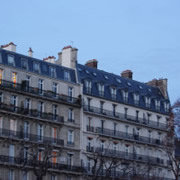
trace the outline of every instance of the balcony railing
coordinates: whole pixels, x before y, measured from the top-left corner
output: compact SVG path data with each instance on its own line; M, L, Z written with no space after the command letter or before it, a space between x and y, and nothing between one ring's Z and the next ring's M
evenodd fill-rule
M131 160L138 161L146 163L156 164L159 165L163 165L165 164L163 159L160 159L159 157L155 158L157 157L148 156L134 153L132 153L122 151L120 151L109 149L96 148L95 151L97 153L104 156L110 157L119 158L127 160Z
M8 138L15 138L15 139L27 141L32 142L47 144L56 145L64 146L64 140L56 138L37 135L24 132L20 131L14 131L6 129L0 129L0 136L2 136Z
M94 151L94 147L90 146L86 146L86 151L89 152L93 152Z
M93 126L87 126L87 131L91 132L95 132L95 130Z
M72 146L74 146L74 142L70 141L67 141L67 145Z
M0 110L2 110L15 113L33 118L44 119L50 121L52 121L60 123L64 123L64 117L56 115L57 114L48 113L44 112L40 112L35 109L28 109L21 107L15 106L10 104L0 103Z
M20 84L21 83L15 83L8 81L4 80L0 80L0 88L3 89L11 89L22 92L29 93L35 95L41 96L42 97L49 98L63 102L64 102L80 106L81 104L81 100L80 98L76 98L62 94L59 94L52 91L39 89L40 88L30 87L29 87L25 81Z
M151 144L156 145L163 145L163 142L158 139L156 139L148 137L141 136L137 134L133 134L120 131L114 130L103 128L97 127L96 129L96 133L97 133L108 136L113 137L125 139L132 140L137 142L137 141L139 142Z
M102 115L118 119L122 120L126 120L137 123L142 124L155 128L164 129L162 130L167 130L168 126L164 123L160 123L153 121L143 118L140 118L138 117L125 114L111 111L110 110L106 110L101 108L94 107L92 106L84 105L84 111L93 113Z
M15 166L13 165L25 166L23 167L28 166L33 166L34 164L33 160L29 159L22 158L18 157L14 157L8 156L0 155L0 163L9 163L7 164L11 165ZM69 165L65 164L56 163L48 162L47 167L48 165L48 170L50 169L54 169L68 171L72 171L76 173L80 173L85 172L84 168L80 166ZM39 163L40 165L41 161L40 160L37 164Z

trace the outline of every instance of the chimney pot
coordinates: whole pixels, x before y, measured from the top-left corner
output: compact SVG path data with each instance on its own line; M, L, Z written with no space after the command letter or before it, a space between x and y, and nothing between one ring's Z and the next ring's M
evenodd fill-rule
M97 70L98 66L98 61L95 59L91 59L93 60L88 60L85 64L85 66L92 67L92 68L96 68Z
M31 57L33 57L33 51L31 47L30 47L28 51L28 55Z
M55 59L57 59L53 56L49 56L45 58L43 58L43 61L51 63L55 63Z
M130 70L126 70L122 72L121 75L122 77L132 79L133 77L133 72Z

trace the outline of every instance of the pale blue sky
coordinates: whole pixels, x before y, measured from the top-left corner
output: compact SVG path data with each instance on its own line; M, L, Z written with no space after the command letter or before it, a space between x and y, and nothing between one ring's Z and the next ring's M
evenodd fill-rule
M180 0L63 0L0 0L0 44L5 44L11 41L18 45L17 52L25 54L30 46L34 51L34 56L41 59L49 55L53 55L57 57L57 53L65 46L71 44L71 41L74 41L74 46L79 49L78 62L84 64L86 60L96 58L99 62L99 68L111 72L118 74L123 70L130 69L134 72L134 79L142 82L146 82L154 78L168 78L169 93L172 104L180 95L180 4Z

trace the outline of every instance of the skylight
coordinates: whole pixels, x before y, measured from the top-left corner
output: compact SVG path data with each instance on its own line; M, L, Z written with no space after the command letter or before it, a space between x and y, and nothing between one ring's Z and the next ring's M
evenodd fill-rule
M89 74L89 71L87 70L84 71L88 74Z
M104 77L107 81L109 79L107 75L104 75Z
M116 78L116 81L119 83L121 83L121 80L118 78Z
M131 83L129 82L127 82L128 86L131 86Z
M98 75L94 72L93 71L93 76L97 77L96 76Z
M148 90L149 92L153 92L152 91L149 87Z
M139 89L143 89L141 85L138 85Z
M82 69L80 68L78 68L78 71L82 72Z

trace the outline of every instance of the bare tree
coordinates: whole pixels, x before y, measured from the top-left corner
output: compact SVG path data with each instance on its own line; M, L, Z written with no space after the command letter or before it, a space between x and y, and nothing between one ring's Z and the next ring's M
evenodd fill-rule
M37 180L43 180L43 178L46 174L48 170L53 164L54 163L50 161L54 158L57 158L60 154L60 152L57 152L59 153L55 155L51 152L53 152L53 150L52 146L49 145L41 146L34 144L28 152L28 154L29 158L26 160L24 160L24 163L23 168L24 168L28 165L32 166L33 168L34 175L37 177Z
M167 157L168 157L168 164L175 178L175 180L178 180L178 178L180 174L180 158L177 158L176 154L175 153L178 147L179 149L180 147L180 143L178 139L180 136L180 99L178 99L171 108L169 124L169 131L165 139L164 149L165 149Z

